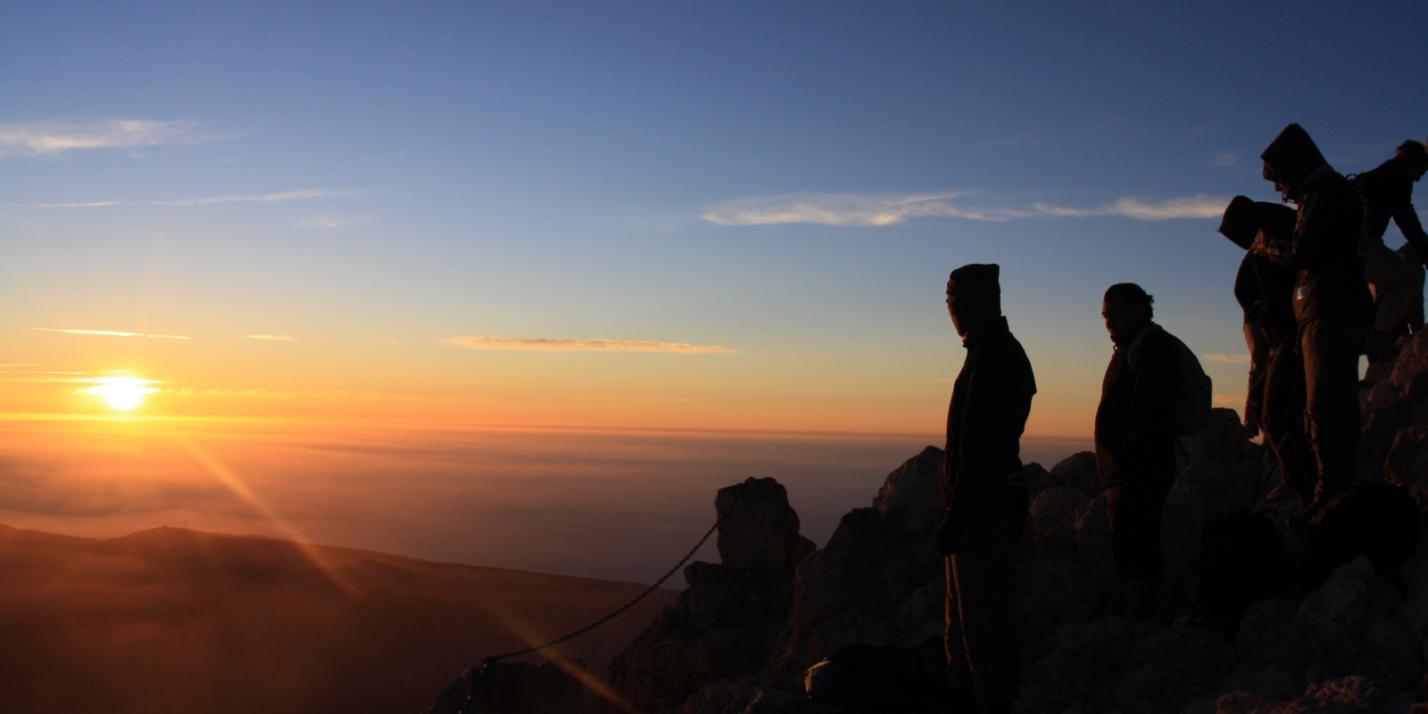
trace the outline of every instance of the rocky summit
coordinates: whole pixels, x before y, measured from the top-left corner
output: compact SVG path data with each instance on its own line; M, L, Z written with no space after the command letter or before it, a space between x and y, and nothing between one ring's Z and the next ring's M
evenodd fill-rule
M1167 499L1162 538L1166 559L1166 590L1160 618L1132 623L1113 615L1115 584L1106 511L1091 453L1074 454L1048 471L1035 463L1024 468L1033 495L1022 545L1016 600L1022 671L1018 712L1182 712L1189 714L1428 711L1424 688L1428 638L1428 332L1405 343L1396 361L1371 369L1361 391L1364 424L1358 484L1306 527L1285 526L1299 504L1278 490L1278 468L1266 450L1251 442L1232 410L1216 410L1208 429L1185 440L1177 481ZM684 571L688 589L612 662L609 683L586 683L578 696L546 697L539 712L636 712L723 714L958 711L942 694L943 563L930 544L939 516L937 486L943 454L930 446L890 473L869 506L848 512L821 549L802 537L784 488L772 479L751 479L718 492L720 564L694 562ZM805 692L806 672L830 659L836 677L853 685L831 701L813 701ZM468 713L538 711L484 706L484 702L535 700L495 692L461 698ZM520 687L542 679L492 671L487 681L461 686ZM459 711L440 701L430 714ZM523 663L495 667L537 669Z

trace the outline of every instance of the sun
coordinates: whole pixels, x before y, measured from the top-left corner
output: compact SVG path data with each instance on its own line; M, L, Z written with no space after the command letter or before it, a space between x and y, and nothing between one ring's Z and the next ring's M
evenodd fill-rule
M96 384L83 391L101 398L112 409L127 411L140 407L146 396L159 390L149 386L149 380L130 376L113 376L94 379Z

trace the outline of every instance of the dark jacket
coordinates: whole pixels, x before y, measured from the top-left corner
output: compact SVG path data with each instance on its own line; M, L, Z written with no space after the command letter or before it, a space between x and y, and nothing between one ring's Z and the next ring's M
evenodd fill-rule
M1363 210L1357 190L1325 161L1310 137L1296 124L1290 124L1261 155L1298 207L1297 219L1291 242L1290 258L1297 272L1294 296L1294 309L1299 325L1318 319L1364 323L1372 317L1372 300L1363 276L1363 259L1360 250Z
M1390 218L1394 221L1420 260L1428 261L1428 240L1412 202L1413 181L1396 164L1393 159L1372 170L1359 175L1354 182L1367 205L1368 212L1366 218L1368 238L1382 242Z
M1036 389L1033 372L1022 345L1010 332L1005 318L999 318L994 324L966 336L964 342L967 352L962 369L956 380L949 409L946 433L946 455L942 487L943 505L957 521L976 514L1016 514L1025 512L1027 505L1026 485L1020 480L1022 465L1019 456L1019 443Z
M1156 482L1166 484L1173 480L1175 464L1175 438L1174 407L1180 388L1181 375L1180 350L1173 337L1152 322L1133 335L1126 336L1116 344L1103 381L1103 390L1095 421L1095 443L1098 468L1102 484L1107 487ZM1128 357L1131 345L1143 334L1143 341L1138 347L1136 368L1132 369Z

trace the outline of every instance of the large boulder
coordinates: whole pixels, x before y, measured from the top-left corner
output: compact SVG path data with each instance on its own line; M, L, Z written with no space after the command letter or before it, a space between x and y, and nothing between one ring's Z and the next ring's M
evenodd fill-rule
M936 447L928 446L922 452L906 461L886 477L873 502L873 507L894 527L910 537L931 540L943 512L938 491L944 463L944 452Z
M806 556L815 549L814 544L799 534L800 523L796 512L790 507L785 487L772 478L752 479L719 490L715 501L719 525L717 545L721 563L729 568L757 570L773 574L788 574Z

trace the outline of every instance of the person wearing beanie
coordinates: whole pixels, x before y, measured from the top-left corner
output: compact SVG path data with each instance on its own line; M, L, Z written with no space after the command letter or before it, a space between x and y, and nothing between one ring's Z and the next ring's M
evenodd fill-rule
M1412 187L1428 170L1428 153L1421 142L1409 140L1399 145L1393 157L1376 168L1358 175L1353 181L1364 200L1366 211L1366 236L1365 277L1370 286L1375 304L1374 323L1365 347L1371 362L1390 360L1396 353L1395 338L1401 333L1421 329L1423 325L1424 266L1428 259L1428 240L1412 202ZM1391 218L1406 240L1405 246L1398 251L1388 249L1383 239Z
M1160 537L1164 503L1175 476L1176 458L1175 408L1182 384L1181 349L1180 341L1153 322L1153 298L1135 283L1119 283L1109 287L1103 298L1102 314L1114 348L1103 380L1102 395L1096 412L1094 437L1097 466L1106 499L1113 555L1118 577L1121 615L1133 621L1147 620L1157 613L1163 566Z
M1360 427L1358 396L1358 358L1369 328L1373 307L1365 276L1361 247L1364 207L1356 189L1327 163L1307 132L1297 124L1289 124L1262 153L1264 177L1297 206L1295 227L1289 245L1288 255L1296 273L1294 304L1305 383L1305 422L1315 462L1315 492L1307 511L1294 518L1295 522L1307 521L1347 487L1354 476Z
M1256 426L1264 435L1264 443L1274 455L1281 471L1282 489L1296 495L1305 506L1312 501L1314 483L1313 459L1303 425L1304 399L1303 367L1297 351L1298 331L1293 309L1294 271L1283 252L1292 236L1296 212L1282 204L1254 201L1244 196L1236 196L1226 209L1218 232L1246 251L1233 290L1244 312L1244 332L1252 356L1244 420L1247 427Z
M978 712L1007 712L1017 696L1019 666L1013 607L1018 554L1028 507L1028 493L1019 456L1019 443L1036 389L1030 362L1001 312L998 265L969 264L952 271L947 284L946 300L950 318L967 352L954 386L946 426L946 447L941 491L944 516L933 543L945 559L947 589L945 642L949 671L955 690L965 694L969 684Z

